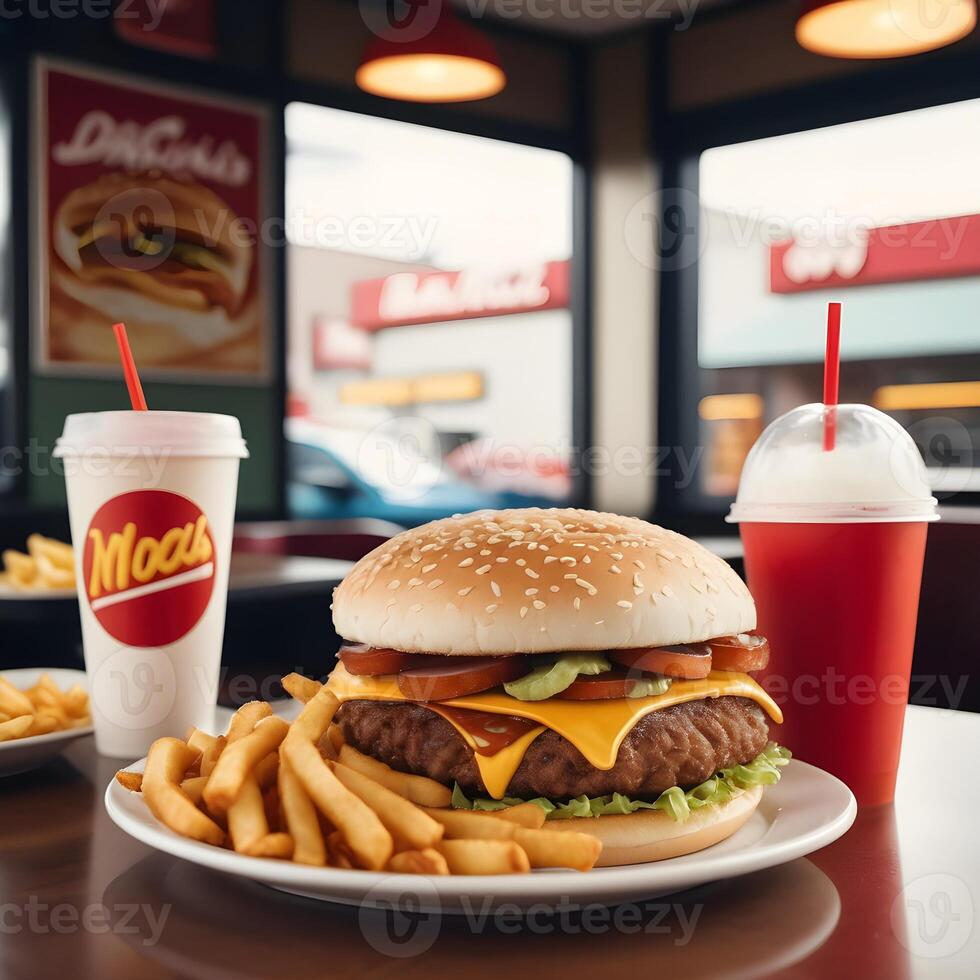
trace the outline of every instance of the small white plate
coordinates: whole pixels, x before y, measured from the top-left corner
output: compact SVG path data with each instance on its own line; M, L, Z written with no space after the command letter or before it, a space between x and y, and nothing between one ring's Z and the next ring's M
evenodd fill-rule
M487 900L524 909L589 903L612 905L656 896L778 865L815 851L844 835L856 817L856 802L850 790L833 775L796 760L783 770L781 782L766 789L759 808L732 838L696 854L648 864L594 870L585 874L563 870L541 870L528 875L432 877L308 867L287 862L249 857L181 837L155 819L138 794L131 793L112 780L105 793L105 805L112 820L127 833L148 846L199 865L260 882L304 897L362 906L440 913L472 913L485 907ZM128 768L141 772L145 759Z
M39 766L58 755L73 741L92 734L93 729L90 725L31 737L0 742L0 776L12 775L30 770ZM63 668L41 668L0 669L0 674L21 690L33 686L43 674L47 674L64 691L77 683L89 690L85 671Z

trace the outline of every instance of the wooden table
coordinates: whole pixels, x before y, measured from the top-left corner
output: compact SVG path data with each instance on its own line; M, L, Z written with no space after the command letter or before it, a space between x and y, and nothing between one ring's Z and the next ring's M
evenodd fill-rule
M73 745L66 759L36 773L0 781L0 975L8 980L62 976L69 980L130 980L134 978L345 977L490 977L753 977L776 973L791 977L882 978L976 976L980 958L980 838L976 826L980 805L980 716L914 707L910 708L897 805L864 811L846 837L810 858L744 877L609 912L597 907L524 921L503 909L499 917L416 918L326 905L282 895L252 883L222 876L153 852L127 837L107 819L101 799L116 764L95 756L91 739Z

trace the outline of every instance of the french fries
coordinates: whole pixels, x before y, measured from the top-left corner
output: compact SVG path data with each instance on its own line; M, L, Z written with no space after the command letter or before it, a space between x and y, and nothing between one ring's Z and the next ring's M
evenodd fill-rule
M433 848L429 848L419 851L404 851L393 855L386 870L396 873L438 875L446 875L450 873L446 858L438 851Z
M514 823L529 829L540 829L544 824L546 817L545 811L539 806L532 802L526 802L518 805L506 807L505 809L493 811L487 811L491 816Z
M75 587L74 555L71 545L34 533L27 538L27 554L11 549L2 552L3 571L0 575L0 580L15 590L27 592L55 589L71 589Z
M121 770L116 773L115 780L124 788L131 792L141 792L143 779L143 774L138 772L133 772Z
M282 686L292 698L305 704L315 696L322 686L319 682L294 672L284 676L281 680Z
M226 738L227 743L236 742L251 732L262 719L271 716L272 710L268 703L259 701L253 701L245 704L236 712L231 722Z
M451 792L446 786L429 778L400 772L392 769L382 763L359 752L347 744L342 744L338 756L340 763L373 779L399 795L420 806L435 807L449 807L451 800Z
M290 726L277 716L264 717L248 734L233 742L229 731L228 743L216 762L204 792L205 803L212 812L225 812L236 799L251 770L261 760L280 745ZM237 719L245 709L244 708L236 715Z
M602 848L601 842L596 838L588 834L572 831L536 830L517 827L513 839L525 852L532 868L564 867L579 871L588 871L595 865Z
M143 774L122 770L115 775L118 783L130 792L141 793L154 816L177 833L217 846L230 847L242 855L289 861L310 866L437 876L527 873L531 869L560 867L586 871L595 866L602 844L588 833L544 829L545 812L533 802L490 812L451 809L449 789L433 780L396 771L346 745L333 721L340 702L326 687L293 674L282 682L305 706L291 726L262 701L246 704L235 714L225 735L211 735L191 728L184 739L162 738L152 744ZM52 708L67 712L72 704L46 681L36 685L36 693L0 690L0 739L6 729L32 723L37 714L12 716L7 708L24 707L18 696L53 698Z
M450 873L460 875L494 875L526 872L530 870L529 859L521 847L512 840L485 840L460 839L442 841L437 848L445 859Z
M340 782L363 801L377 814L395 842L396 850L426 850L442 839L444 831L443 825L402 797L366 776L338 763L333 770Z
M33 686L24 690L20 690L0 674L0 741L43 735L58 731L87 726L91 723L88 695L80 685L75 685L67 691L62 691L49 675L43 674Z
M304 736L288 739L282 750L286 760L318 809L342 835L347 846L359 864L369 870L381 870L392 855L394 845L392 837L375 812L359 798L344 786L328 767L311 741Z
M293 860L298 863L322 867L326 861L326 849L315 806L288 764L280 759L278 774L279 798L285 824L294 841Z
M179 786L184 774L196 757L195 751L184 742L175 738L161 738L150 746L142 782L142 795L151 811L159 820L178 833L196 840L219 845L224 842L224 833L217 824L197 808Z

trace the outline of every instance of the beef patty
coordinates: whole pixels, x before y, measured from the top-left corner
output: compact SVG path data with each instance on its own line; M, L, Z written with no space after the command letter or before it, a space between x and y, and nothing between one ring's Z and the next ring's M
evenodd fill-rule
M541 796L558 800L580 795L597 796L619 792L635 798L652 798L673 785L687 787L706 780L719 769L750 761L764 749L769 735L766 715L755 702L741 697L727 696L685 703L649 713L639 721L622 742L614 768L606 771L593 768L573 744L550 729L533 740L507 788L507 795L523 798ZM441 716L419 704L399 702L349 701L340 706L337 718L347 743L398 770L428 776L450 786L455 781L470 794L487 795L471 750L453 726Z

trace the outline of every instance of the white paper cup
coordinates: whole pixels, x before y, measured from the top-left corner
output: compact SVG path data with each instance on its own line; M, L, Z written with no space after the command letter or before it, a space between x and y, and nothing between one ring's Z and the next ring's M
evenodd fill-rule
M122 411L70 415L54 452L64 463L84 645L97 750L111 757L140 758L154 739L210 724L216 699L225 614L239 462L248 455L237 418L206 413Z

